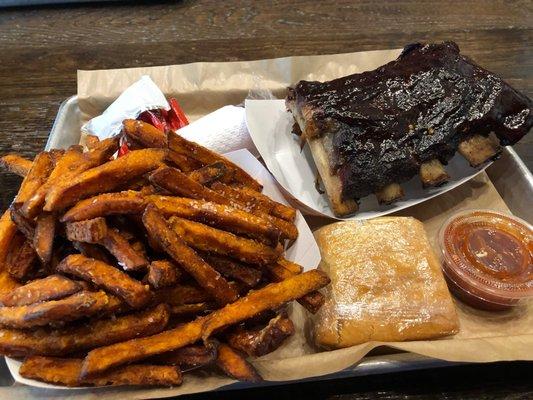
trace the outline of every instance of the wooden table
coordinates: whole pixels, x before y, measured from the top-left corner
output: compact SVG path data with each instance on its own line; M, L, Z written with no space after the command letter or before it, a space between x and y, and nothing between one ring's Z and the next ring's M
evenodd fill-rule
M499 74L511 84L531 97L533 93L532 3L528 1L374 1L226 1L205 1L115 3L0 9L0 154L15 151L31 157L43 147L59 105L64 99L76 93L76 70L176 64L198 61L220 61L247 60L295 55L325 54L400 47L410 42L453 40L478 63ZM242 396L297 398L334 397L356 399L383 397L388 399L437 397L442 398L495 398L507 395L511 398L526 398L533 395L532 363L512 363L501 365L470 366L322 383L313 383L251 391ZM2 210L9 204L18 186L19 178L0 173L0 203ZM531 170L533 166L532 134L514 147ZM217 395L220 399L233 397L234 393Z

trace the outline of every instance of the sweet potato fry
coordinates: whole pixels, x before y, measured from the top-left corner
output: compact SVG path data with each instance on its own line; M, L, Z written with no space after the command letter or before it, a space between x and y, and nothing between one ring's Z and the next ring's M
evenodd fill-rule
M307 294L301 298L297 299L298 302L311 313L315 314L325 302L325 297L319 291L315 291ZM295 263L288 262L288 260L283 260L281 264L280 262L273 264L267 265L266 267L272 279L277 282L287 279L295 275L295 274L285 267L283 266L288 264L291 268L296 269L291 265Z
M215 300L221 304L229 303L235 300L238 296L237 292L233 289L221 275L196 254L196 252L186 245L170 228L165 220L153 205L148 205L143 215L143 222L147 230L153 238L157 238L162 247L176 263L193 277L201 287L203 287Z
M230 186L221 182L215 181L210 184L211 189L222 195L233 202L240 204L246 210L250 212L262 214L268 214L285 220L291 222L295 220L296 214L296 210L283 204L277 202L262 194L247 187L236 187Z
M7 270L12 277L20 281L26 279L33 270L35 270L37 261L37 256L30 242L21 234L18 232L13 238L10 244L10 249L8 255L6 256L5 263Z
M176 386L181 384L182 378L179 369L171 366L139 365L131 365L88 379L79 379L82 363L82 359L60 358L33 356L24 361L20 368L20 374L27 378L34 379L50 383L63 385L71 387L82 386L111 386L132 385L155 386Z
M8 307L4 307L0 308L0 325L2 326L20 329L32 328L49 324L53 322L64 321L72 321L87 316L93 315L101 310L108 303L108 297L103 291L97 292L82 291L62 299L43 302L24 306Z
M67 239L71 241L77 241L89 243L99 243L108 235L108 229L104 218L99 217L93 219L76 222L67 223L65 228Z
M35 234L33 240L33 246L42 263L49 263L52 257L54 239L55 235L56 221L55 215L48 213L42 213L37 218L36 223Z
M104 262L112 265L113 261L111 257L106 251L106 250L95 244L74 241L72 243L73 247L86 257L95 259Z
M293 276L281 282L269 284L263 288L250 292L247 296L214 312L210 315L203 328L203 338L207 338L216 330L229 325L242 321L255 315L264 310L277 308L288 301L294 300L304 296L329 284L330 280L324 272L319 270L310 270L298 275Z
M77 177L83 172L106 162L118 150L118 137L103 140L98 142L93 149L85 153L82 152L82 148L78 146L71 146L64 155L58 162L45 185L40 188L33 197L24 204L23 210L24 214L30 217L37 215L42 209L46 201L56 198L61 190L62 186L69 184L71 180Z
M174 286L179 280L181 275L177 266L168 260L152 261L148 268L147 281L153 288L158 289L164 287Z
M217 353L216 364L225 374L240 381L258 382L262 381L262 378L252 365L237 351L225 343L221 343L218 347Z
M222 162L215 162L215 163L208 165L193 171L188 174L189 178L203 185L211 183L221 178L227 174L227 169Z
M10 252L12 247L11 244L17 232L16 226L11 219L10 211L8 208L0 218L0 296L8 293L13 289L19 286L19 283L13 279L9 273L8 264L6 259Z
M205 302L203 303L194 303L179 305L170 306L170 312L172 316L193 316L206 311L212 310L216 308L216 304Z
M85 351L96 347L108 345L130 339L152 335L163 330L168 323L169 313L166 305L159 305L154 308L125 316L99 319L79 326L67 327L60 330L56 329L41 328L33 331L24 331L8 329L0 329L0 354L15 357L21 357L35 355L60 356Z
M194 142L189 141L186 139L175 133L169 133L168 138L168 146L171 151L191 157L193 157L204 165L208 165L217 162L221 162L225 165L227 169L233 171L234 176L236 181L252 188L257 191L262 191L262 186L246 172L231 161L220 155Z
M227 193L218 193L195 181L183 173L174 168L168 167L162 167L152 173L149 178L151 182L175 195L198 200L203 200L236 208L251 214L254 210L249 204L239 199L236 199ZM262 218L267 220L279 229L283 239L295 240L298 234L296 227L293 223L284 220L262 212L256 214Z
M25 201L22 208L24 215L30 218L34 217L42 210L48 191L52 189L57 182L62 179L67 179L75 173L81 173L86 164L85 159L80 146L71 146L60 159L56 163L47 180L44 184L40 186L32 196Z
M124 156L88 170L68 180L57 185L54 191L51 190L46 197L44 211L58 211L66 208L74 204L80 200L101 193L110 191L141 175L154 169L161 165L165 155L165 151L160 149L143 149L129 152Z
M166 156L165 161L179 168L183 172L187 173L198 169L202 167L202 163L194 159L183 154L179 154L169 149L169 150Z
M141 252L134 249L118 230L113 228L108 228L104 219L100 217L94 219L75 222L66 223L66 231L68 239L75 242L83 242L102 245L116 258L119 264L126 270L137 270L146 266L148 262Z
M152 195L146 197L147 201L155 205L164 216L169 217L174 215L199 222L241 235L253 238L274 246L278 243L280 235L280 230L268 221L255 215L224 205L198 200L166 196Z
M23 180L18 193L13 203L23 203L33 196L36 191L45 183L53 168L52 158L48 152L40 152L34 159L32 166Z
M212 363L216 360L217 351L215 346L195 345L190 345L171 352L158 355L150 358L148 362L156 364L170 365L179 366L181 370L189 370L208 365Z
M308 293L319 289L327 285L330 280L322 271L312 270L292 277L287 280L277 283L268 285L263 288L251 292L246 296L208 315L177 327L146 338L134 339L129 341L95 349L89 352L83 363L82 376L89 376L97 374L117 366L146 358L152 355L159 354L177 349L194 343L201 339L206 339L216 330L226 326L246 320L266 310L277 308L285 303L301 297Z
M289 270L293 275L302 273L304 268L300 265L296 263L292 262L288 260L283 257L281 257L277 260L277 264L278 264L287 270Z
M10 243L17 232L17 228L11 218L11 210L7 209L0 218L0 266L3 265L6 256L9 252L10 248Z
M279 314L268 322L266 326L257 329L245 329L240 327L229 333L226 337L229 345L235 349L239 350L250 356L259 357L269 353L275 350L289 337L294 334L295 330L293 323L286 314Z
M9 293L0 296L0 303L4 306L10 307L27 305L45 301L60 299L75 293L81 290L82 286L78 283L60 275L51 275L45 278L36 280L15 289Z
M237 188L237 189L241 195L245 195L255 199L255 201L261 204L265 207L270 209L269 213L276 217L292 222L296 219L296 210L293 208L275 201L258 191L257 191L245 186Z
M145 147L152 148L164 148L168 147L167 138L166 134L152 125L138 120L127 119L123 121L124 134L126 134L127 138L139 143Z
M106 235L98 242L105 247L117 260L119 265L125 270L129 271L133 271L141 269L147 266L148 262L141 252L135 250L117 229L109 228Z
M188 285L177 285L172 287L160 289L154 292L155 301L161 303L166 303L172 306L176 306L185 304L200 303L212 300L212 297L199 287Z
M262 275L261 271L228 258L205 253L201 253L201 257L225 277L236 280L243 283L250 288L257 286L261 279Z
M35 221L32 220L24 216L20 211L21 207L21 203L15 203L10 206L11 214L11 218L17 227L18 231L22 233L30 242L34 242L33 241L35 234Z
M237 259L243 262L254 264L266 264L274 262L280 255L283 250L279 247L276 249L246 238L239 237L231 233L219 230L200 223L191 221L177 217L172 217L169 222L175 233L186 243L190 246L199 250L229 256Z
M83 200L79 202L62 216L61 222L72 222L79 221L112 215L131 214L140 214L144 210L145 202L141 194L135 191L124 191L116 193L105 193Z
M94 135L86 135L85 138L85 146L90 150L94 149L99 143L100 141L98 137Z
M122 299L129 305L134 308L140 308L144 306L149 302L151 295L149 289L141 283L118 269L98 260L88 258L80 254L76 255L71 255L66 258L58 265L56 269L61 272L75 276L92 283L100 287Z
M50 151L49 149L50 158L51 156L53 166L55 166L59 159L65 154L65 150L63 149L51 149Z
M229 204L229 202L226 198L187 176L187 175L172 167L161 167L151 173L149 178L152 183L178 196L215 202L219 204Z
M16 174L20 176L25 177L28 173L32 165L32 161L20 156L16 154L8 154L0 158L0 166L9 172Z

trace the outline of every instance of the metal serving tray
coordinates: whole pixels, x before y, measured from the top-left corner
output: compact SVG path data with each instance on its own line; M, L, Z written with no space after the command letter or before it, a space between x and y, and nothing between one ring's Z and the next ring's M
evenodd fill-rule
M527 221L533 221L533 210L529 201L533 196L533 176L529 170L514 150L510 147L506 147L500 159L486 170L491 180L513 214ZM461 364L448 362L410 353L398 353L394 354L367 356L356 365L336 373L288 383L292 383L319 380L325 380L368 375L389 373L402 371L443 367ZM81 123L77 96L72 96L61 104L45 148L63 147L79 143ZM0 386L11 386L14 382L3 360L0 364ZM221 390L247 387L248 385L239 383L218 389ZM275 382L265 382L264 385L279 385L285 383ZM5 393L5 389L0 389L0 394ZM39 394L33 391L37 399ZM16 393L11 392L16 397Z

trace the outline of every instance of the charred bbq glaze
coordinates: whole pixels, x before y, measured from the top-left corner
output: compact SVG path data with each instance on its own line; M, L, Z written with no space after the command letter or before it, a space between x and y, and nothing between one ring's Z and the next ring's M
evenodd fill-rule
M451 41L438 44L414 44L406 46L398 59L372 71L351 75L324 83L301 81L288 91L287 102L290 109L310 112L313 129L303 133L322 137L328 152L331 171L341 178L344 199L360 198L379 190L388 184L408 180L418 173L421 162L437 159L445 164L455 153L460 142L475 134L488 135L493 130L503 146L514 144L528 132L533 122L530 99L511 87L501 79L460 54L458 46Z

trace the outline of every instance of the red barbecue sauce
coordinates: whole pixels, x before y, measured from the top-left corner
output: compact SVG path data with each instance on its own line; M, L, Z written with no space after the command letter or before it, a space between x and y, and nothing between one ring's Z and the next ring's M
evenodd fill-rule
M443 256L443 271L451 290L459 299L476 308L494 311L508 309L518 304L520 300L533 297L533 233L530 225L520 219L494 211L484 210L471 210L457 215L448 220L443 227L440 234L440 240Z

